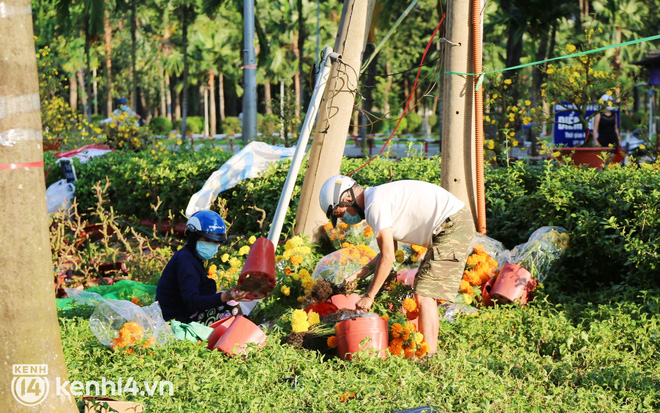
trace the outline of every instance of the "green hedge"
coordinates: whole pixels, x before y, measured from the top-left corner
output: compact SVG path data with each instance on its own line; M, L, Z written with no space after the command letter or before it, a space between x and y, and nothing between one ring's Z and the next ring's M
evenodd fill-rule
M486 169L486 198L488 235L502 242L509 248L526 241L532 232L542 226L557 225L565 228L571 233L571 244L562 269L553 276L564 285L587 282L592 284L626 281L640 285L657 284L660 258L660 175L655 167L636 168L630 167L600 171L550 163L537 166L516 162L508 168ZM155 156L148 152L132 154L114 153L90 160L87 164L75 164L78 178L76 192L82 212L96 204L91 186L108 176L112 185L108 193L111 204L119 215L142 218L153 217L154 212L150 205L156 203L158 195L163 203L159 211L164 216L169 209L181 218L191 195L199 190L210 175L231 157L231 153L218 150L204 150L196 152L161 153ZM246 180L221 195L233 234L268 232L291 161L285 161L271 166L260 179ZM419 179L439 184L441 180L441 164L438 158L405 157L395 162L378 158L353 175L364 187L401 179ZM282 232L283 236L291 233L301 187L304 176L299 174ZM47 184L62 178L52 155L46 155L46 165L51 167ZM347 174L361 166L365 160L344 158L340 172Z

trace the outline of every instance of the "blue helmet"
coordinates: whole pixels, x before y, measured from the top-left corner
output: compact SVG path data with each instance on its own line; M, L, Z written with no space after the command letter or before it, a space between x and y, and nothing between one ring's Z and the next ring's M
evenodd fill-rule
M186 226L186 231L196 239L202 236L210 240L222 243L226 242L226 226L224 221L218 213L208 210L201 210L194 213L188 220Z
M121 97L117 99L117 104L123 105L121 104L127 104L127 99L123 97Z

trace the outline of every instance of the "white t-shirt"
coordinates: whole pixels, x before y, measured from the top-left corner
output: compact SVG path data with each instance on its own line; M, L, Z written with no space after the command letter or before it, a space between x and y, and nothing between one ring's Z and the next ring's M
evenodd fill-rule
M465 204L449 192L439 186L427 182L412 180L403 180L364 189L365 215L366 219L376 235L384 228L391 227L394 240L427 247L431 245L433 236L448 217L458 212Z

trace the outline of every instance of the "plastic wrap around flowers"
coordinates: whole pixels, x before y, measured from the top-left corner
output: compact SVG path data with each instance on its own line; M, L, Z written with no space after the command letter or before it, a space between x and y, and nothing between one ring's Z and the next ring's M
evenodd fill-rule
M356 245L358 246L347 245L346 247L333 252L322 258L317 264L312 276L313 279L324 279L335 285L340 285L349 276L367 264L377 255L370 247L363 245Z
M542 283L544 280L561 261L565 252L569 245L569 236L567 230L561 227L553 226L555 227L542 227L538 229L531 235L526 243L517 246L510 252L511 256L507 261L517 264L526 269L530 272L533 278Z

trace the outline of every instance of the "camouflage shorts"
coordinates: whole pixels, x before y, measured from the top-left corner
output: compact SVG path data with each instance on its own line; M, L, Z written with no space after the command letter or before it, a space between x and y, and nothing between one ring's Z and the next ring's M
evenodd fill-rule
M449 221L442 224L442 231L435 235L433 239L433 245L428 250L418 269L414 284L415 294L449 302L453 302L457 295L460 283L471 248L475 233L473 218L466 206L465 207L458 212L451 216Z

